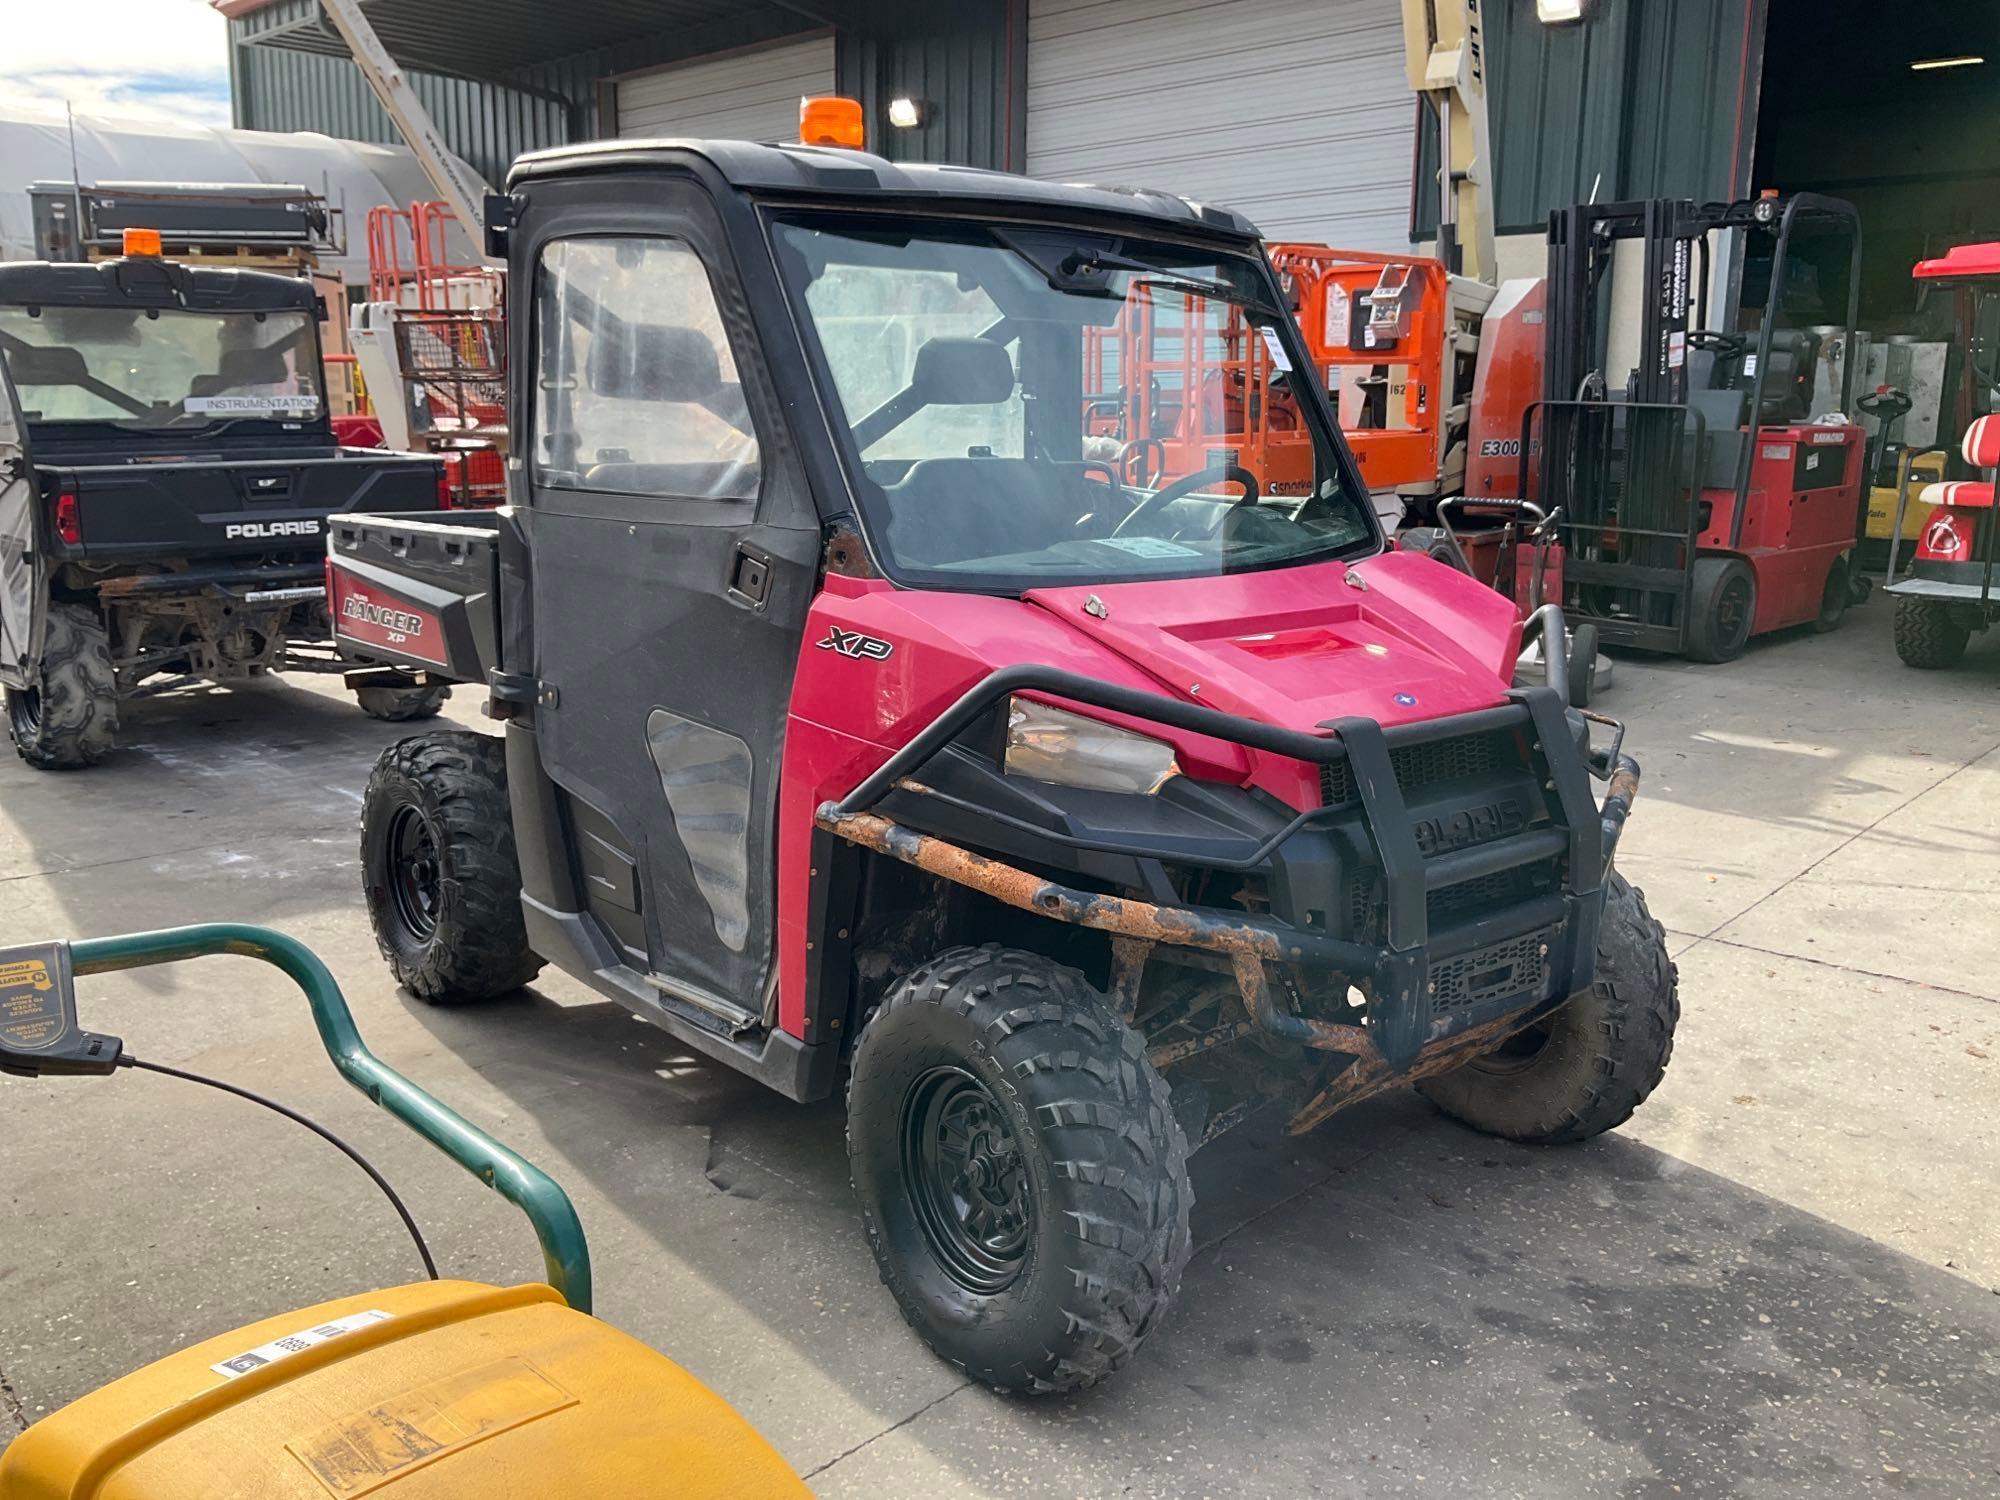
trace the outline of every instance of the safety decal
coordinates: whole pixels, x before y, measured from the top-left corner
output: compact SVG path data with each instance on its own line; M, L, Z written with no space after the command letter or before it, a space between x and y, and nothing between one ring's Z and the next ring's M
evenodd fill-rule
M289 1357L372 1324L390 1319L394 1315L381 1310L370 1310L343 1316L280 1338L211 1365L211 1370L227 1379L234 1379L253 1370Z

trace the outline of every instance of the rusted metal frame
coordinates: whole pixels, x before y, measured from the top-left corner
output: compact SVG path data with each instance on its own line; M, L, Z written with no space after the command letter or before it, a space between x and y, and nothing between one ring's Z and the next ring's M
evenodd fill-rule
M1144 971L1156 944L1148 938L1118 934L1111 937L1112 962L1110 976L1110 994L1116 1014L1130 1026L1136 1017Z
M1285 1130L1293 1136L1312 1130L1336 1112L1362 1100L1455 1069L1496 1048L1509 1037L1548 1016L1568 1000L1564 998L1523 1007L1449 1037L1423 1050L1411 1065L1397 1069L1379 1058L1359 1058L1335 1077L1293 1115Z
M1231 956L1243 954L1274 962L1299 963L1364 974L1372 972L1377 951L1369 946L1197 908L1170 908L1135 899L1075 889L866 812L843 815L830 802L819 809L816 825L828 832L1027 912L1147 942L1209 950Z
M1194 1056L1232 1044L1249 1036L1259 1029L1256 1021L1239 1020L1197 1034L1191 1037L1151 1048L1148 1055L1154 1068L1162 1071Z
M1279 1007L1271 993L1262 958L1241 951L1233 956L1236 976L1247 1012L1259 1028L1274 1036L1321 1050L1343 1053L1378 1062L1382 1060L1372 1035L1366 1028L1300 1016Z
M1604 863L1608 869L1632 805L1638 794L1641 777L1640 767L1630 756L1617 757L1601 810L1601 822Z

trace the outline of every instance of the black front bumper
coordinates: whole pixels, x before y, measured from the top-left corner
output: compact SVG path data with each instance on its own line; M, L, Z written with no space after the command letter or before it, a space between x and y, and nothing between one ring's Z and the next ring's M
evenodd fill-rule
M1616 749L1592 754L1554 688L1516 689L1500 707L1389 729L1363 717L1330 721L1323 736L1293 731L1046 668L1022 666L991 673L843 800L820 809L821 829L978 888L1027 910L1128 936L1294 966L1361 985L1369 999L1367 1028L1329 1026L1269 1005L1259 1019L1269 1030L1333 1050L1363 1040L1391 1066L1408 1066L1427 1046L1585 987L1593 975L1605 875L1638 783L1638 766ZM1000 774L996 714L1018 692L1030 692L1187 730L1320 766L1324 804L1301 812L1244 790L1189 782L1160 797L1078 792ZM1185 903L1168 868L1259 876L1270 895L1270 915ZM1110 897L1004 863L1011 858L1151 898ZM1590 795L1592 772L1611 782L1601 806Z

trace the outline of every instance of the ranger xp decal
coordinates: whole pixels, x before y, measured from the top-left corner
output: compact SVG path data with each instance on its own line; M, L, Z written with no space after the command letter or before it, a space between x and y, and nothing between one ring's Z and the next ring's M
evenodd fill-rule
M832 650L849 657L877 661L886 660L895 649L891 643L862 633L845 631L836 626L829 625L829 635L816 644L819 649Z
M336 638L367 646L381 648L397 655L439 666L447 665L440 619L435 615L387 593L378 590L336 565L330 575L332 590L328 603L333 613Z

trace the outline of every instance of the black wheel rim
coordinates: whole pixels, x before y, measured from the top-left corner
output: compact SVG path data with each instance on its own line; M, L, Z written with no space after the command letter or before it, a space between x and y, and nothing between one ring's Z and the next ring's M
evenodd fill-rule
M919 1228L932 1254L951 1277L968 1291L989 1295L1005 1289L1019 1276L1025 1260L1033 1217L1025 1159L1011 1125L997 1100L977 1078L958 1067L939 1067L920 1077L905 1096L901 1124L901 1163Z
M441 895L441 874L437 843L430 821L420 808L406 804L395 809L388 835L389 883L396 919L417 942L427 942L435 932Z
M1751 583L1749 579L1739 575L1728 580L1718 595L1716 605L1717 640L1733 645L1747 637L1751 622Z

